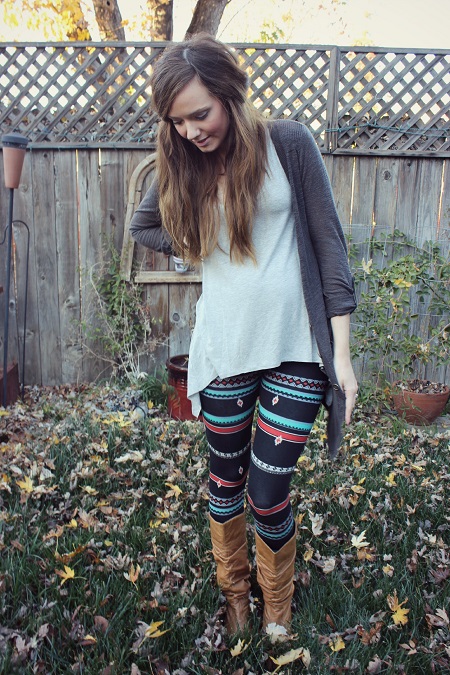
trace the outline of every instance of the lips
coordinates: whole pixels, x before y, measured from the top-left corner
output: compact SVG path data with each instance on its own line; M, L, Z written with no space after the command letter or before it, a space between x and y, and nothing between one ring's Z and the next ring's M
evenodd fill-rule
M195 144L200 145L204 145L209 138L209 136L206 137L200 140L195 141Z

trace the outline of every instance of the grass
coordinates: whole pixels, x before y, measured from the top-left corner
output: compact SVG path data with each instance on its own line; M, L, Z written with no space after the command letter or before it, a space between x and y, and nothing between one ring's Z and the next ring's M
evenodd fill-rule
M292 483L292 501L298 525L298 549L292 639L275 644L259 630L263 601L252 569L252 616L244 635L228 638L222 627L224 607L216 583L207 524L207 454L200 423L175 421L156 408L143 420L133 414L133 393L110 386L75 390L69 388L29 390L27 400L1 413L0 439L0 673L91 674L155 673L159 675L297 673L450 673L450 652L448 579L450 575L449 555L448 456L450 432L407 427L393 416L358 410L345 438L342 457L330 464L324 452L324 421L319 419ZM254 561L252 526L249 518L250 557Z

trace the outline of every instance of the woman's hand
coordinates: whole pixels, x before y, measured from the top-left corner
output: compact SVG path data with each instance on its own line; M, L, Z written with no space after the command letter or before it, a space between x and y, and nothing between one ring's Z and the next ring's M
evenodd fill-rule
M350 424L352 412L355 406L358 388L357 382L350 359L341 359L335 355L334 362L334 366L336 373L338 383L345 395L345 420L346 424Z
M349 343L350 329L350 315L336 316L331 318L331 323L333 335L334 349L334 366L338 383L345 395L346 402L345 407L345 420L346 424L350 424L352 412L354 408L358 389L356 378L351 364Z

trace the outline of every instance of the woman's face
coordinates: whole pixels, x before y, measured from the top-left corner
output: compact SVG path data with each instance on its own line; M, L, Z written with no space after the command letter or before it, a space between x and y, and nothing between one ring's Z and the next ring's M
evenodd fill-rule
M221 102L210 94L208 90L196 76L181 91L176 97L169 112L169 117L179 134L184 138L190 141L202 152L211 152L217 150L222 144L227 135L229 128L229 119L225 109Z

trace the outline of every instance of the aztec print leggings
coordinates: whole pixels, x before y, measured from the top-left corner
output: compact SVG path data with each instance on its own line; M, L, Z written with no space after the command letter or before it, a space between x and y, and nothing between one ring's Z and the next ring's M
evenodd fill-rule
M244 495L248 474L248 488L247 497L258 534L274 552L278 550L293 536L294 522L289 495L290 480L298 459L302 452L324 396L329 381L317 363L287 362L272 370L254 372L223 379L217 378L200 394L203 416L210 453L210 512L213 519L223 523L244 512ZM259 396L259 407L256 430L252 446L252 426L255 408Z

